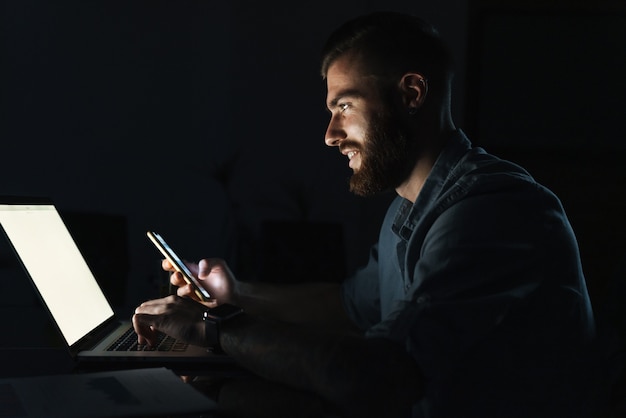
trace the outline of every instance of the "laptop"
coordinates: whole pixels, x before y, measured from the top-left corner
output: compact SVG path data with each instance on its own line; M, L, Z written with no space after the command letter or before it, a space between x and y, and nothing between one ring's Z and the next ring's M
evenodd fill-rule
M103 368L166 367L183 372L194 372L206 368L216 368L234 363L228 356L214 353L206 348L180 343L164 337L162 346L148 350L137 345L130 318L118 319L57 209L50 199L37 197L0 197L0 224L10 243L35 287L72 356L81 366ZM124 333L130 335L126 345L116 343Z

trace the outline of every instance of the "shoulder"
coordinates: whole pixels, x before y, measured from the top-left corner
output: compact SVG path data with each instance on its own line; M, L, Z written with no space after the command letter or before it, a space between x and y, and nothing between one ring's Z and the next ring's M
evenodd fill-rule
M447 177L427 214L421 220L430 230L428 235L443 233L457 240L464 237L473 240L491 237L519 239L525 236L527 240L548 239L552 232L561 231L553 236L554 239L572 238L572 231L564 209L559 199L551 190L540 184L522 167L512 162L504 160L475 148L467 152L452 169Z
M516 202L520 204L520 209L528 209L534 207L536 203L540 203L539 208L547 206L559 210L563 209L557 196L550 190L535 180L530 173L518 164L487 153L481 148L472 148L466 153L450 171L442 187L437 200L442 201L449 200L450 205L472 197L503 204L510 202Z
M483 195L490 195L497 200L501 195L513 193L556 198L551 192L537 183L530 173L518 164L498 157L487 152L482 148L473 146L462 131L455 131L446 140L446 144L437 159L419 195L416 203L423 214L432 210L438 213L455 203L470 196Z

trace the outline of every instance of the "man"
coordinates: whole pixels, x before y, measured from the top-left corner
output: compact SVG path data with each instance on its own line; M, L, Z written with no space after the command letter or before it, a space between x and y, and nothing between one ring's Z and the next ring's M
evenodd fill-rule
M433 28L414 17L392 13L377 13L348 22L330 37L323 55L322 72L327 82L327 106L331 114L325 144L337 147L353 170L350 187L356 194L369 195L394 188L398 195L389 208L367 266L340 284L317 283L287 286L237 281L223 260L208 259L189 266L215 299L203 304L194 301L194 292L176 273L171 277L180 295L143 303L136 311L134 321L141 343L152 342L156 329L201 345L218 346L243 366L266 379L318 394L346 416L483 417L548 417L584 415L583 356L594 335L593 320L575 238L558 199L521 168L472 147L463 133L455 128L450 113L451 66L446 49ZM207 332L202 319L207 308L226 304L241 306L245 312L219 323L219 333ZM163 268L173 270L166 261Z

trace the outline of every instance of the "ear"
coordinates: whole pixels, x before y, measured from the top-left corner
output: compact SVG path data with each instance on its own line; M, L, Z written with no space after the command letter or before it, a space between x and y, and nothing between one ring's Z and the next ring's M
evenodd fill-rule
M425 77L417 73L407 73L400 79L400 90L403 97L404 104L409 109L409 113L413 113L422 106L426 98L428 91L428 82Z

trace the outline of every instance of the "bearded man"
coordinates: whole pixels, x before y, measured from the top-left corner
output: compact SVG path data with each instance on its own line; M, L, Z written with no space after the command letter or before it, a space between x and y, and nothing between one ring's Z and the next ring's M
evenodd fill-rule
M331 117L324 141L344 154L353 173L349 186L354 193L366 196L393 189L398 195L390 206L367 265L341 283L315 283L288 285L238 282L223 260L207 259L188 265L213 298L202 304L178 272L171 275L179 295L146 302L137 308L133 320L141 343L153 343L157 329L196 344L219 348L242 366L265 379L316 394L328 404L335 416L418 417L571 417L589 414L584 355L594 336L594 320L583 274L576 240L559 199L522 168L473 147L463 132L455 127L450 112L452 67L447 50L436 30L416 17L383 11L349 21L332 34L325 48L321 70L327 84L327 106ZM207 333L202 321L206 313L232 304L243 308L243 312L219 322L219 333ZM162 267L174 271L165 260Z

